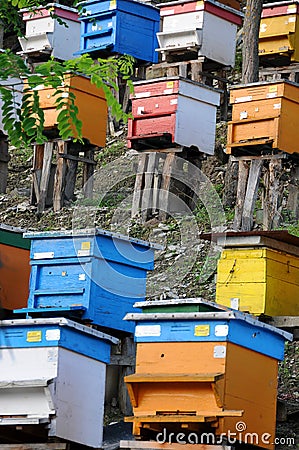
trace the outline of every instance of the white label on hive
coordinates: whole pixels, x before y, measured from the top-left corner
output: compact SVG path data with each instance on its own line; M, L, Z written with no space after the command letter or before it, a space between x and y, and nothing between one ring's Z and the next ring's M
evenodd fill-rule
M261 23L260 29L261 34L262 33L266 32L267 28L267 24L263 23L262 25Z
M138 337L146 337L157 336L161 336L161 326L159 325L137 325L135 328L135 336Z
M289 13L296 12L297 6L298 5L290 5L287 9L287 13Z
M226 337L228 334L229 329L228 325L216 325L215 328L215 336L220 337Z
M90 250L88 249L81 250L83 249L79 250L78 250L77 254L79 257L90 256Z
M133 96L136 98L143 98L150 97L151 93L149 92L144 92L140 93L137 93Z
M292 17L290 17L288 21L289 23L293 23L296 22L296 17L294 16Z
M173 89L171 87L170 89L166 89L164 90L164 94L169 95L167 94L172 94L173 93Z
M277 103L273 105L273 109L280 109L281 108L281 104L279 103Z
M173 8L172 10L160 11L160 16L164 16L173 15L175 11L174 10Z
M112 27L113 26L113 22L108 22L108 27Z
M247 111L243 111L241 112L240 113L240 120L247 119L248 118L248 114Z
M178 99L174 99L170 100L170 105L174 105L178 103Z
M144 111L144 106L139 106L137 109L137 115L142 115Z
M49 330L46 330L46 340L49 341L58 341L60 338L60 330L58 329L53 329Z
M235 99L235 103L239 103L251 101L252 100L252 96L250 94L249 96L239 97Z
M230 306L232 309L239 310L239 306L240 300L239 298L231 298L230 301Z
M78 278L80 282L81 281L85 281L86 280L86 276L83 272L83 274L79 274Z
M226 354L226 347L221 345L218 345L214 347L214 358L225 358Z
M277 97L277 92L271 92L267 93L267 98L273 98Z
M33 258L33 259L37 260L38 259L50 259L54 258L54 252L36 252L38 253L34 253Z

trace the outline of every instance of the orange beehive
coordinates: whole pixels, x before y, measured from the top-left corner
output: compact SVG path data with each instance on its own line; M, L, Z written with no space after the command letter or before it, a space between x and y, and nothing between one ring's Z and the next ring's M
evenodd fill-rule
M233 106L232 111L232 119L228 124L227 153L235 154L241 151L245 151L252 154L258 153L262 150L279 150L291 154L298 152L299 128L299 123L297 118L299 113L299 86L291 82L282 80L278 81L255 83L236 86L231 89L230 100Z
M105 146L106 138L107 114L107 106L105 97L103 91L91 83L90 79L83 76L74 76L70 74L65 76L64 84L61 88L66 96L70 93L75 94L75 104L78 109L78 117L82 122L82 136L92 144L101 147ZM45 130L57 127L57 117L60 111L57 111L55 105L54 89L42 85L35 88L39 91L40 105L44 112L44 116L45 120L44 124ZM74 129L74 138L77 137Z
M134 416L126 419L133 422L133 434L137 437L154 437L156 432L163 436L164 430L177 436L182 432L186 435L192 431L202 440L202 433L209 433L210 439L208 443L212 444L222 437L236 437L240 442L254 444L267 449L274 449L278 362L283 357L284 339L291 339L291 335L259 322L240 312L231 310L221 311L221 306L218 311L199 313L157 313L129 314L125 317L136 320L135 338L137 342L136 373L125 378L133 409ZM239 430L239 422L245 425ZM267 432L269 437L263 439Z
M12 227L1 225L0 228L0 306L5 309L10 310L17 308L24 308L27 304L29 289L30 267L30 241L22 237L22 230Z

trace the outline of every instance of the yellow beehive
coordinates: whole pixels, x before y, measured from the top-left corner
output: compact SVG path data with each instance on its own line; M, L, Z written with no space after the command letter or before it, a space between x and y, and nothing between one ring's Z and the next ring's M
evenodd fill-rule
M107 106L105 97L103 91L92 84L88 78L81 76L74 76L70 74L65 76L64 86L59 89L65 90L65 95L72 93L75 95L75 104L78 108L78 117L82 122L82 136L92 144L101 147L105 146L106 138L107 116ZM44 112L44 126L46 130L57 127L57 117L60 111L56 111L55 104L54 89L49 87L39 86L37 89L39 93L40 105ZM74 129L74 138L77 137Z
M227 237L218 265L216 291L216 302L223 305L236 308L256 315L279 316L293 316L298 315L299 307L299 238L291 237L294 245L281 241L252 233L250 237L235 232L235 237ZM275 237L275 231L269 235Z
M264 5L261 18L259 38L259 54L262 62L265 60L271 61L275 64L286 64L290 61L295 62L299 62L299 5L297 1L287 2Z
M281 81L263 82L236 86L231 89L230 100L233 106L232 111L232 119L228 124L227 153L236 153L245 148L246 153L256 153L260 148L264 149L277 149L284 152L292 154L298 152L299 130L298 120L299 110L299 85L288 81L282 80Z

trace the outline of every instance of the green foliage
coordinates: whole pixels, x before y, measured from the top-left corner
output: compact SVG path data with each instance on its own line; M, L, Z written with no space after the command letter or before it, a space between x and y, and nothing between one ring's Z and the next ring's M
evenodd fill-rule
M65 140L71 138L82 141L82 124L78 117L78 109L75 95L69 91L67 96L64 87L66 78L78 75L90 77L91 83L103 91L112 114L119 120L127 121L127 117L114 96L114 92L118 90L117 77L121 76L128 84L132 93L133 87L130 77L133 71L134 59L130 56L125 55L118 58L102 59L94 60L87 55L69 61L59 62L52 59L38 66L38 73L32 74L20 57L7 50L7 51L0 53L0 93L3 103L3 125L12 144L17 147L21 145L29 145L33 142L41 144L47 140L43 133L44 127L44 114L40 106L38 93L41 88L53 88L56 108L58 112L58 128L60 137ZM1 80L7 80L11 78L21 78L25 79L24 95L21 104L17 104L14 92L17 86L13 84L9 86L4 83L1 86Z

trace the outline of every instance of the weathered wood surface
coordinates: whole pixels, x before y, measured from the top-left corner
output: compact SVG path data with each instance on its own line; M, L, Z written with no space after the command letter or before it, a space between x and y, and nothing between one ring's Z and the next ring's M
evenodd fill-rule
M10 157L8 151L8 143L5 137L0 137L0 193L6 193L8 174L8 163L10 159Z

